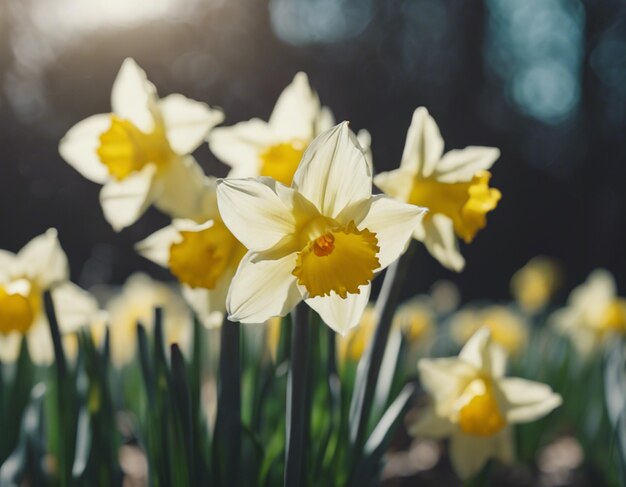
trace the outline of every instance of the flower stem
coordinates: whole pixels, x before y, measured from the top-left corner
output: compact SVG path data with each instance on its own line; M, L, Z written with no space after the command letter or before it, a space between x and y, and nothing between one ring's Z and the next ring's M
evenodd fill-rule
M241 415L241 368L240 345L240 324L225 319L221 331L219 370L218 400L216 424L216 445L219 452L218 456L221 475L220 474L221 485L238 486L240 481L241 438L242 434Z
M351 414L350 437L352 444L356 446L356 454L360 453L365 442L370 415L378 378L393 318L398 302L400 293L413 255L418 244L413 239L406 252L394 263L387 268L382 287L376 303L376 316L378 320L374 337L370 342L363 359L359 362L355 384L355 389L351 406Z
M286 448L284 487L294 487L302 485L304 458L304 450L306 434L307 388L309 369L309 355L310 339L309 310L305 303L300 303L295 309L293 316L292 343L287 393L286 422Z

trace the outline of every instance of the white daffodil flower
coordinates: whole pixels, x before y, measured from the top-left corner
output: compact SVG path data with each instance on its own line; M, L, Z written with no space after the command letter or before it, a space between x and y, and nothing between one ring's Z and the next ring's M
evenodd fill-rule
M327 107L322 107L317 93L310 87L307 75L300 71L279 96L268 122L256 118L228 127L221 127L212 131L208 139L211 151L223 162L232 168L228 175L231 178L238 178L264 176L271 177L285 185L290 185L305 150L314 138L333 127L335 123L332 113ZM366 151L369 163L371 164L371 156L369 152L370 138L368 131L361 130L357 136L361 145Z
M133 59L127 58L123 63L113 85L111 99L112 113L93 115L73 126L60 142L59 149L61 156L88 180L104 185L99 196L105 217L115 230L119 231L135 222L151 204L172 217L195 218L201 208L203 171L191 154L204 140L211 129L223 120L223 112L175 93L160 100L154 85L148 81L145 73Z
M224 224L218 211L216 197L216 179L207 178L204 218L206 222L199 224L192 220L173 219L172 224L156 232L135 246L141 255L163 267L168 268L182 285L182 293L202 323L208 328L215 328L221 326L225 310L225 302L230 283L242 258L247 251Z
M406 202L428 208L429 212L415 231L414 238L424 243L430 253L444 266L458 272L463 269L465 262L459 250L457 236L470 244L478 231L486 226L486 213L496 208L502 193L488 185L491 175L488 171L500 154L498 148L472 146L459 150L452 150L443 155L444 143L436 123L425 108L421 107L414 111L399 169L378 174L374 179L374 184L387 194Z
M162 308L164 339L167 345L177 342L184 354L189 351L192 335L192 320L187 307L181 297L166 284L156 281L144 274L134 274L127 279L120 293L114 296L106 305L109 319L109 327L112 361L117 367L121 367L130 362L135 355L137 347L137 324L141 324L150 335L153 331L155 308Z
M626 298L618 297L614 277L606 270L600 269L592 272L589 276L587 281L572 291L569 297L567 306L554 312L551 316L550 321L560 332L568 336L581 355L588 356L603 346L611 336L626 334Z
M0 361L13 362L17 358L22 335L27 341L29 351L34 362L43 365L51 363L54 357L51 336L43 304L43 293L50 289L55 309L57 319L61 333L69 333L77 330L80 326L88 324L98 312L98 304L90 294L70 282L67 258L59 243L56 230L50 228L46 233L34 238L16 254L0 249Z
M460 478L466 479L478 473L488 459L493 458L509 463L513 461L514 449L511 424L534 421L546 415L562 403L561 396L553 392L548 385L523 379L504 377L506 362L504 350L491 342L489 329L483 328L470 339L456 358L421 359L418 364L421 383L432 402L423 415L410 429L411 434L439 438L450 438L450 455L453 466Z
M331 328L342 334L358 324L369 297L371 282L375 274L396 260L405 249L425 210L416 206L402 203L382 195L372 196L372 175L363 150L345 122L318 136L306 149L290 188L270 178L231 179L219 180L217 190L218 204L223 221L233 234L248 250L241 262L228 292L227 307L231 320L247 323L263 323L273 316L283 316L302 300L314 309Z

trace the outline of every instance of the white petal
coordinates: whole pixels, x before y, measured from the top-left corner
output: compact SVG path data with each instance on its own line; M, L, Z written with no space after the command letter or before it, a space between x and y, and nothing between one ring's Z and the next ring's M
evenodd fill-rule
M254 251L262 251L270 249L286 236L292 234L295 230L295 220L291 209L287 207L284 200L280 198L274 189L281 184L270 178L258 178L254 179L230 179L220 180L217 187L218 203L222 220L237 239L247 248ZM284 191L292 191L288 188L283 188Z
M414 436L423 436L437 439L449 437L453 431L457 428L457 425L455 424L446 417L437 415L433 407L429 407L409 428L409 433Z
M450 458L455 471L462 480L466 480L479 473L488 460L498 455L497 447L499 443L497 440L497 436L485 437L472 436L459 433L452 437L450 445Z
M8 334L0 334L0 362L4 364L10 364L16 362L19 356L23 334L16 332Z
M83 120L72 127L61 140L59 144L59 152L63 159L75 169L84 177L94 182L103 184L111 178L106 166L102 163L96 151L100 145L100 135L108 130L111 124L111 114L97 114Z
M446 268L459 272L465 267L465 261L459 250L458 243L454 230L453 221L448 217L442 214L433 214L424 220L424 243L431 255L441 263Z
M68 281L54 288L52 292L52 297L60 329L62 333L68 333L73 332L84 326L89 326L97 316L99 311L99 307L95 298L88 292Z
M119 117L130 121L137 127L144 132L151 132L154 127L154 119L151 111L156 107L157 96L155 86L147 80L146 74L137 64L132 58L126 58L123 63L112 87L111 102L113 112Z
M408 171L401 168L387 172L383 172L373 177L374 184L386 194L390 196L406 202L409 198L412 188L414 176Z
M323 106L320 111L317 119L316 124L315 135L320 134L330 129L336 125L335 117L329 107ZM366 140L361 141L360 132L358 133L359 141L364 149L369 149L369 144L365 145L362 143Z
M401 168L415 175L420 175L424 177L429 177L433 172L443 153L444 143L436 123L425 107L419 107L414 112L411 124L408 131L401 162Z
M196 101L179 94L173 94L161 99L158 103L166 129L168 140L173 150L181 155L190 154L204 141L212 128L223 121L224 115L221 110L211 108L205 103Z
M370 198L372 189L372 175L363 151L354 135L349 128L347 122L343 122L318 137L309 145L295 174L292 186L316 206L323 215L334 218L345 208L361 200Z
M418 363L418 367L421 385L433 399L433 405L438 415L444 417L451 417L455 409L455 403L462 392L472 378L476 376L477 371L473 366L457 358L439 358L435 359L421 359Z
M223 276L217 284L215 289L211 290L200 288L193 289L183 285L182 292L184 297L191 307L202 324L209 329L219 328L222 324L226 307L225 303L230 283L232 278L232 273L227 276Z
M54 348L47 320L43 317L36 321L26 335L29 352L34 364L41 366L47 366L53 363L54 359Z
M357 225L359 229L366 228L376 234L380 250L378 256L380 264L380 269L384 269L398 258L405 250L417 226L427 210L418 206L406 204L382 195L374 196L368 215Z
M345 335L350 329L355 327L359 324L369 300L371 285L367 284L359 287L360 294L348 294L346 298L342 298L333 291L330 296L320 296L306 299L306 303L317 312L325 323L332 329L341 335Z
M188 155L173 160L163 172L158 173L154 185L154 203L157 208L172 218L186 218L193 219L201 217L204 210L203 205L206 188L204 180L205 176L204 172L193 156Z
M110 180L100 191L100 200L105 218L116 232L135 223L153 201L152 184L156 169L153 164L148 164L141 171L133 173L121 181Z
M511 423L530 422L536 420L546 415L561 404L562 400L561 396L553 392L552 388L548 385L520 378L505 378L497 383L504 395L507 405L506 419Z
M18 265L23 273L28 277L34 280L42 290L48 289L52 285L69 278L69 267L67 257L60 245L56 229L50 228L43 234L36 237L20 250L17 256Z
M490 147L471 146L461 150L451 150L444 155L436 166L435 171L436 179L441 182L450 183L463 182L470 181L478 171L490 169L494 162L499 158L500 154L499 149Z
M506 355L500 346L494 343L491 339L491 334L489 328L483 327L476 332L467 342L459 354L460 359L470 364L489 376L498 378L503 376L506 366Z
M174 225L169 225L151 234L145 239L135 244L135 250L145 258L165 268L168 267L171 245L182 240L179 232Z
M239 123L230 127L220 127L211 131L208 138L210 150L224 163L234 168L229 177L254 177L260 174L261 165L260 154L272 146L283 141L273 132L268 123L259 119L253 119L248 121Z
M231 283L227 298L227 308L230 320L246 323L262 323L274 316L283 316L288 313L301 301L302 297L296 283L296 278L292 273L296 263L296 254L292 253L277 259L263 253L248 252L243 258Z
M298 72L291 84L286 87L279 97L269 120L269 124L274 132L285 140L297 139L309 142L315 135L314 131L318 120L321 108L317 94L310 87L307 75L302 72Z

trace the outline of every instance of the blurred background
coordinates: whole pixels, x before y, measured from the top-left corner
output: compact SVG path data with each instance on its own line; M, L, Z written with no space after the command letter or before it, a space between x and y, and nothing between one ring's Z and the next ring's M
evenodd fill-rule
M502 201L472 245L463 247L468 266L460 276L445 270L424 251L416 259L406 296L427 290L436 279L449 278L459 285L463 299L507 299L511 274L538 253L558 258L565 268L564 294L596 267L606 267L616 275L621 292L626 286L626 2L619 0L22 0L0 0L0 248L15 250L50 226L59 228L61 242L71 260L73 279L86 288L98 283L120 283L135 270L147 270L155 277L168 278L165 273L133 253L133 244L168 222L154 209L132 227L116 235L104 220L98 200L99 186L84 179L58 156L57 142L73 124L94 113L110 111L110 87L124 57L135 57L163 96L174 91L225 109L227 126L256 116L267 119L276 99L298 70L306 71L323 104L330 106L338 120L351 120L353 128L371 131L375 167L381 172L398 166L413 109L424 104L437 120L448 149L477 145L499 146L503 155L494 167L492 183L504 193ZM224 177L226 170L203 145L195 154L208 173Z

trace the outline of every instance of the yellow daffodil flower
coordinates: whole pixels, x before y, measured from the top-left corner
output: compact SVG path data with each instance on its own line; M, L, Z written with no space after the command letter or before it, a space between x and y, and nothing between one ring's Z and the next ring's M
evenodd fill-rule
M17 357L22 336L26 339L31 357L35 363L45 365L53 361L53 347L47 318L43 306L43 293L50 289L61 333L69 333L76 330L79 326L87 324L98 310L97 302L91 295L69 281L69 271L67 258L59 243L56 230L50 228L46 233L34 238L16 254L0 249L0 360L12 363Z
M462 150L452 150L443 155L444 143L436 123L425 108L420 107L414 113L407 137L399 169L378 174L374 179L374 183L387 194L406 202L428 208L429 212L415 231L414 238L423 242L431 254L444 266L455 271L461 271L466 263L459 250L457 236L470 244L477 232L486 226L486 213L496 208L501 196L499 190L488 187L491 175L488 171L500 154L497 148L470 146Z
M109 318L112 362L120 367L130 362L135 354L137 346L137 323L143 325L149 335L153 330L155 308L161 308L163 315L163 332L166 345L178 343L184 353L189 350L192 333L192 323L190 314L187 307L182 299L175 291L165 284L154 280L143 274L134 274L128 278L120 293L112 298L107 304L106 308Z
M394 316L392 326L397 329L401 330L406 339L411 343L428 343L434 331L435 315L429 296L418 296L403 304L399 307Z
M214 178L207 178L204 216L207 220L199 224L192 220L174 220L172 224L156 232L135 246L138 252L145 257L163 267L168 268L181 284L183 295L203 324L209 329L221 326L225 309L225 301L230 283L242 258L247 250L232 234L222 221L217 207L216 194L216 183Z
M464 345L479 329L484 327L490 329L492 341L502 347L510 354L517 354L524 350L528 341L530 326L524 318L506 306L498 305L493 305L478 309L467 308L457 312L450 319L450 335L458 345Z
M345 122L319 136L307 147L290 188L270 178L231 179L219 180L217 190L218 204L223 221L237 239L248 249L231 284L227 298L227 308L231 320L249 323L263 323L273 316L283 316L302 300L314 309L331 328L343 334L358 324L369 298L371 282L375 274L396 260L405 249L411 235L423 216L424 209L402 203L382 195L372 196L372 175L363 150Z
M545 257L536 257L531 260L514 274L511 280L511 291L521 308L528 313L535 313L545 308L556 291L561 281L560 270L558 264L552 259Z
M587 356L600 348L612 336L626 334L626 298L618 297L615 281L612 275L607 270L596 270L591 273L586 282L573 290L569 297L567 306L553 313L550 320L557 329L571 339L574 345L583 356Z
M105 217L116 231L133 224L151 204L172 217L195 218L201 207L203 184L203 171L191 154L205 139L210 130L224 119L222 112L178 94L159 99L154 85L148 81L145 73L131 58L124 61L113 85L111 99L112 113L94 115L73 126L61 141L59 147L60 155L87 179L103 185L100 198Z
M256 118L230 127L221 127L212 131L208 139L211 151L223 162L232 168L228 176L234 178L264 176L271 177L285 185L290 186L304 151L313 139L330 128L335 124L333 115L327 107L322 107L317 94L311 89L306 73L300 72L294 78L291 84L287 86L278 99L268 122ZM358 137L359 141L370 159L369 149L370 135L365 131L360 131Z
M546 415L561 404L562 398L547 385L519 378L504 377L506 365L505 353L501 348L491 342L489 329L481 329L470 339L456 358L421 359L418 364L421 383L432 401L426 411L410 428L412 435L450 439L450 455L453 466L460 478L467 479L478 473L488 459L492 458L507 462L513 462L514 449L511 425L534 421Z

